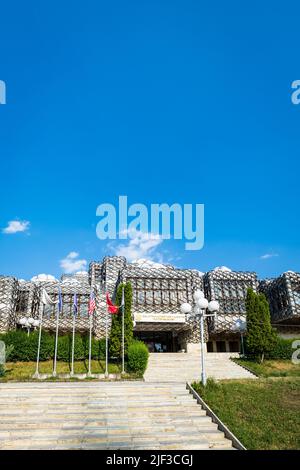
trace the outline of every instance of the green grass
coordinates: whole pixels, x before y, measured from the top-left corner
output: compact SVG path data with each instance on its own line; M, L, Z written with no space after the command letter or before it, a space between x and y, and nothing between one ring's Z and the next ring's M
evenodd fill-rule
M261 378L254 380L236 380L215 382L210 379L205 388L199 383L192 385L204 400L244 445L247 449L268 450L300 449L300 378L294 377L286 378Z
M289 360L266 360L261 364L252 360L242 359L234 359L234 361L241 365L245 367L257 375L261 377L300 377L300 364L294 364Z
M36 362L7 362L5 366L5 376L0 378L0 382L15 381L24 381L31 380L36 368ZM91 360L91 369L93 374L103 374L105 371L105 361ZM88 361L76 361L74 364L74 374L86 373L88 370ZM52 374L53 360L41 362L40 365L39 370L41 374ZM70 363L59 361L57 363L57 374L68 374L70 371ZM109 363L109 373L115 374L121 372L120 366L115 363ZM131 378L135 378L133 374L127 376ZM56 380L61 380L57 378Z

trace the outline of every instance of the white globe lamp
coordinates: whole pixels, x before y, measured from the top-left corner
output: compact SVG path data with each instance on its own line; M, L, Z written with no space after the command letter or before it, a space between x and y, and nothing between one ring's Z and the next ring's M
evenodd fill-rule
M245 321L241 319L237 319L235 323L235 325L236 329L242 332L246 330L246 321Z
M203 298L199 298L196 303L197 303L197 306L201 309L206 309L208 306L208 300L206 298L202 297Z
M184 303L180 306L180 310L182 314L187 314L191 312L192 308L192 306L188 303Z
M199 289L198 289L194 292L193 297L195 302L197 302L199 299L204 298L204 292Z
M220 308L219 303L217 301L213 300L209 302L208 306L208 310L211 312L218 312Z

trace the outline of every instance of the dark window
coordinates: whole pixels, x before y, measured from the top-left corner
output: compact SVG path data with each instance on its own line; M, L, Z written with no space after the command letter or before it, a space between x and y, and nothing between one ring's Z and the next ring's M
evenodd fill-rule
M226 352L226 345L225 341L216 341L217 348L217 352Z
M213 352L213 343L212 341L208 341L207 344L207 352Z
M229 341L229 351L232 352L240 352L239 343L238 341Z

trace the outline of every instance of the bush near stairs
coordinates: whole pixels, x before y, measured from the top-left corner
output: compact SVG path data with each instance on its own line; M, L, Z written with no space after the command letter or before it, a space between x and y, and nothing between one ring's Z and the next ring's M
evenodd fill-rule
M139 341L133 341L128 348L128 368L129 370L138 374L143 375L147 367L149 355L148 348L143 342Z

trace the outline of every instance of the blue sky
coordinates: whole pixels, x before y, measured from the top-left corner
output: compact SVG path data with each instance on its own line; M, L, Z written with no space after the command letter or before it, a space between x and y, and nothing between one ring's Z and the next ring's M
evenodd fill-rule
M117 203L118 195L127 195L129 203L205 203L205 247L200 251L184 251L184 242L171 240L158 244L152 251L140 254L183 267L193 267L203 271L222 265L238 270L255 270L260 277L277 275L286 270L300 271L299 229L300 107L291 103L291 82L300 78L299 45L299 2L252 2L246 5L239 1L217 2L181 1L77 1L12 1L1 4L0 50L0 77L7 85L7 105L0 105L0 202L0 273L26 278L42 272L59 276L63 271L86 267L84 262L118 252L118 245L98 240L96 236L96 207L103 202ZM18 221L20 225L7 225L11 221Z

